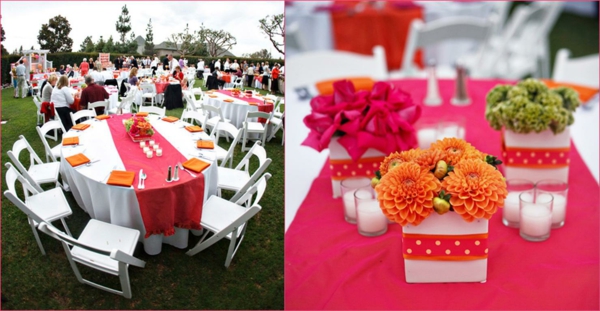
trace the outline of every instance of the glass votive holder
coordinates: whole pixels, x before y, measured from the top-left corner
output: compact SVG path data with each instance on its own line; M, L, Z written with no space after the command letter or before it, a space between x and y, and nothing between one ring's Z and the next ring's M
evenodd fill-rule
M379 205L379 201L374 196L372 187L369 185L355 190L354 194L356 209L356 221L359 234L370 237L382 235L387 232L388 220L383 213Z
M464 117L460 116L448 116L438 124L437 135L436 139L439 140L445 138L456 138L465 139L465 126L466 122Z
M153 140L149 140L149 146L153 146L155 143L155 141Z
M431 143L435 142L437 137L438 125L438 120L432 119L423 119L418 121L415 125L415 129L417 134L418 146L422 149L426 149L430 147Z
M548 195L553 196L552 217L552 229L560 228L564 225L566 214L568 187L568 183L558 180L548 179L538 181L535 185L535 192L536 200L545 200Z
M510 179L506 181L508 194L504 202L504 206L502 210L502 221L505 226L513 228L519 228L520 210L520 201L519 196L523 193L526 201L533 201L534 195L534 183L531 181L523 179Z
M520 216L519 231L522 238L528 241L535 242L539 242L547 240L549 238L552 224L552 212L553 198L552 194L548 193L543 197L532 200L526 193L522 193L519 197L520 201Z
M161 157L162 155L162 149L156 149L156 155L157 157Z
M150 150L150 148L148 147L143 147L143 151L144 153L148 153Z
M341 192L344 205L344 217L347 222L352 224L356 224L356 210L354 194L355 190L363 187L370 186L370 180L365 177L351 177L341 181Z
M152 149L156 151L159 147L159 145L158 144L154 144L153 146L152 144Z
M147 151L146 154L147 158L152 158L153 154L153 152L151 151Z
M146 147L146 145L145 141L141 141L140 144L140 148L142 148Z

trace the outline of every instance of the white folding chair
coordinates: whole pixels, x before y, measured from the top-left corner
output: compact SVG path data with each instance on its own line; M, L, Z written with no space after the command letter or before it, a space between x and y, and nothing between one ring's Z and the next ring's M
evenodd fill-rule
M238 164L234 169L224 167L224 161L218 168L218 195L221 196L221 190L226 190L244 193L259 177L260 175L264 173L272 161L270 158L267 158L266 150L261 146L260 142L256 142L250 150ZM250 163L250 159L253 155L256 156L259 162L258 168L250 175L249 169Z
M150 100L151 106L154 106L156 101L157 95L156 89L154 84L142 83L140 86L142 90L142 105L147 102L146 101L146 100Z
M203 73L203 86L206 87L208 77L212 74L208 73Z
M214 129L214 126L218 123L216 122L221 122L230 123L230 120L223 117L222 111L220 107L216 107L209 105L203 105L202 108L204 110L205 114L205 120L203 124L206 128ZM213 117L210 116L214 114L215 116Z
M233 83L232 82L232 87L235 88L242 88L243 86L243 81L242 77L235 77L235 79Z
M215 149L215 159L221 161L220 167L225 167L226 163L229 162L228 167L232 167L233 160L235 147L236 147L243 133L230 123L222 122L221 121L214 132L216 132ZM226 137L231 136L233 139L227 151L218 145L219 139L222 132L225 132Z
M139 108L139 112L147 112L150 114L155 114L161 117L165 117L166 113L166 107L161 108L152 106L142 106Z
M249 138L249 134L258 134L261 138L262 145L264 146L270 122L273 114L259 111L253 111L255 112L248 111L245 121L243 123L242 151L245 151L251 148L246 148L246 143ZM266 119L264 124L260 122L254 120L254 118L262 118Z
M42 222L38 229L61 242L65 251L68 260L79 282L114 294L121 295L128 299L132 297L128 268L130 264L144 269L145 262L133 256L140 232L137 230L119 226L91 219L77 239L62 232L47 222ZM75 263L119 277L121 287L121 291L98 284L83 278Z
M283 134L282 135L282 146L284 143L285 131L283 127L284 125L283 123L283 119L285 115L285 113L283 113L281 117L281 118L273 116L270 120L271 132L271 134L268 140L269 141L273 138L274 138L277 132L281 129Z
M200 126L204 129L205 127L204 123L206 119L205 115L201 114L199 111L193 110L186 110L184 109L180 118L183 121L187 122L191 124L195 123Z
M134 98L136 94L136 92L131 92L126 96L127 97L121 98L121 100L118 104L118 106L108 110L108 114L118 114L120 109L121 114L127 113L131 113L135 107L137 112L138 108L134 106Z
M88 119L89 118L93 118L97 116L96 111L94 110L82 110L75 112L76 113L70 112L71 119L74 126L75 125L77 121L84 118Z
M60 130L63 135L66 131L61 121L59 120L52 120L47 122L41 126L37 126L36 130L41 139L45 149L46 159L47 162L56 162L61 156L61 151L62 143L59 143L51 148L46 138L47 133L53 130L56 131Z
M36 106L37 122L37 124L43 124L45 120L45 118L44 114L40 112L41 108L41 99L36 95L33 96L33 101Z
M242 196L235 201L228 201L213 195L208 200L203 206L202 219L201 224L207 231L196 245L185 253L189 256L193 256L224 238L229 239L230 241L225 263L225 267L229 267L243 240L248 226L248 221L261 210L261 206L258 204L265 191L267 182L271 175L267 173L252 187ZM256 198L250 207L247 208L242 206L243 203L250 201L254 193L257 193ZM205 239L210 232L214 233L209 239Z
M32 185L38 185L49 183L55 183L56 187L60 186L59 180L60 162L56 161L44 163L35 152L23 135L20 135L18 140L13 144L12 149L7 152L8 155L13 164L28 181ZM30 160L29 168L25 168L19 158L21 153L25 148L28 151Z
M281 96L276 102L275 106L273 110L273 116L281 119L283 117L283 113L281 107L283 105L285 105L283 96L282 98Z
M104 114L108 114L108 107L109 103L108 100L104 100L102 101L98 101L91 103L88 104L88 110L92 110L96 111L96 109L94 108L100 107L104 108L103 112Z
M418 69L413 61L416 52L418 48L434 45L447 40L454 39L467 39L484 44L490 35L496 23L497 17L493 16L488 19L461 16L463 17L448 17L429 22L426 25L421 19L416 19L411 22L409 33L405 47L402 64L398 77L426 77L426 72ZM438 77L452 77L456 75L452 68L436 68ZM473 62L478 64L484 49L481 47ZM397 76L393 73L392 76Z
M590 55L577 58L570 58L570 51L567 49L560 49L557 53L553 70L552 79L558 82L563 82L577 84L585 86L598 88L599 84L599 55L597 54Z
M67 233L71 235L70 231L65 221L65 217L71 216L72 212L61 188L54 188L44 192L38 185L32 186L10 163L6 163L7 170L5 179L8 190L4 191L4 196L28 216L28 222L30 225L37 243L43 255L47 254L40 240L36 227L43 221L51 222L60 219ZM16 180L20 182L25 193L25 202L18 197L16 193Z

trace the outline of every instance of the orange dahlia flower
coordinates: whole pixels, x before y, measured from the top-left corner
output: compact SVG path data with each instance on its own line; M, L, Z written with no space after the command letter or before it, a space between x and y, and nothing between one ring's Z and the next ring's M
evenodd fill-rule
M435 149L443 151L446 153L446 162L450 165L455 165L461 161L467 159L480 159L480 160L484 158L483 154L470 144L462 139L454 138L444 138L443 140L439 140L431 144L431 149Z
M413 162L405 162L400 164L383 177L375 189L377 193L381 208L386 217L402 225L410 224L417 225L433 212L433 199L441 189L441 183L429 172L424 170L417 164Z
M419 157L424 151L416 147L416 149L412 149L398 153L399 152L394 152L385 158L380 165L380 173L382 177L390 171L390 164L397 161L401 163L413 161Z
M506 189L506 184L501 173L492 166L483 161L476 159L469 159L459 162L443 181L442 186L451 197L450 202L455 212L461 215L466 221L471 222L477 218L483 218L490 219L492 215L496 212L498 207L504 205L504 200L508 193Z
M414 161L427 171L433 170L436 166L437 162L441 160L445 160L446 156L445 151L438 149L427 149Z

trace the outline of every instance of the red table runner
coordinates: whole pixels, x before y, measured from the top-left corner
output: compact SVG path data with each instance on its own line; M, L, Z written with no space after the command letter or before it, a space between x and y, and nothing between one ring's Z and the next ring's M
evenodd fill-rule
M572 145L567 216L565 226L552 231L549 240L539 243L527 242L520 237L518 229L507 228L502 223L500 210L489 222L489 248L487 283L409 284L405 282L401 227L396 224L389 225L387 234L371 238L359 236L356 225L347 224L344 219L342 199L332 199L329 165L325 165L303 202L285 236L285 291L286 309L484 309L599 309L599 238L598 185L573 145ZM449 103L454 91L454 81L441 80L440 91L445 104L439 107L423 107L423 118L450 115L463 115L466 120L466 140L483 152L500 156L501 146L500 133L491 129L484 117L486 93L501 81L469 81L468 88L473 104L465 107L454 106ZM417 102L421 103L426 93L426 80L392 81L397 86L410 93Z
M179 162L184 163L187 159L160 134L156 130L153 138L163 151L162 157L154 156L149 160L143 152L138 143L134 143L124 130L123 120L130 118L131 114L116 116L107 120L114 143L127 171L132 171L136 173L133 185L135 189L146 231L146 238L153 234L163 234L167 236L174 234L174 227L190 229L201 229L200 223L204 198L205 185L204 174L197 174L197 178L192 178L190 174L180 171L178 182L166 183L168 166L171 165L174 173L174 166ZM145 181L145 189L138 190L139 169L143 169L147 177Z

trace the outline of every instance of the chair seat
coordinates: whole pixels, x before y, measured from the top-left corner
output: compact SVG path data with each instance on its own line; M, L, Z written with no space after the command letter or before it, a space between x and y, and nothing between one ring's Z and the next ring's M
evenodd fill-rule
M34 165L27 171L33 179L39 184L54 182L58 180L58 176L60 168L60 162L49 162L51 163L46 163Z
M207 120L206 124L212 127L220 120L220 117L218 115ZM230 123L230 119L225 119L224 118L225 122Z
M272 119L271 117L270 123L274 125L274 126L278 126L283 122L281 118L282 117L273 117Z
M149 93L145 93L141 95L143 96L141 97L146 98L152 98L157 94Z
M246 208L244 207L213 195L207 201L203 206L201 224L204 228L213 232L220 232L246 212ZM243 224L238 230L238 236L240 235L243 229ZM226 237L231 240L231 232Z
M83 231L77 240L82 243L101 250L111 251L114 249L118 249L129 255L133 255L140 233L138 230L123 227L91 219L87 224ZM118 275L118 261L112 259L103 255L75 246L71 251L74 260L85 265L94 267L111 274Z
M250 177L249 173L245 171L241 170L237 170L223 167L218 167L218 188L226 190L238 191L240 189L249 181Z
M59 144L52 148L51 147L51 152L53 156L57 159L61 157L61 152L62 144Z
M273 112L273 116L280 119L283 117L283 113L281 112Z
M72 211L63 193L61 188L57 187L44 192L29 196L26 200L26 205L36 214L46 221L50 222L71 215Z
M250 132L263 132L265 128L263 123L258 122L248 122L247 130Z
M228 152L228 151L221 147L215 144L214 153L215 151L216 158L217 160L221 160L225 158Z

